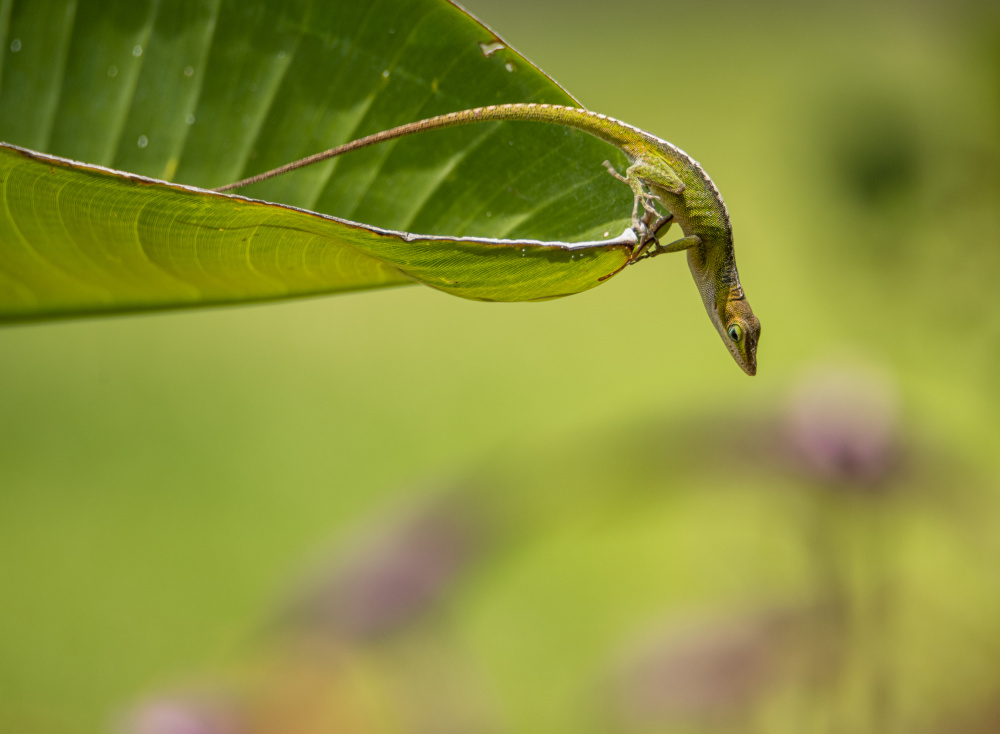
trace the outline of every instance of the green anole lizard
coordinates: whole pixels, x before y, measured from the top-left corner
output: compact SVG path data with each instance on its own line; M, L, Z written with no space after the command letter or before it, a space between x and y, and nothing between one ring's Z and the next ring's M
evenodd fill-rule
M214 189L219 192L238 188L367 146L417 132L488 121L539 121L577 128L619 148L631 163L623 176L605 160L605 165L611 174L628 185L634 193L632 224L638 239L629 262L669 252L687 251L689 266L710 319L736 362L749 375L757 374L756 354L761 325L746 300L736 268L731 224L727 209L715 185L697 162L677 147L628 124L582 109L557 105L516 103L490 106L454 112L407 124L362 138L240 181ZM674 220L679 224L685 236L667 245L661 245L656 235ZM668 213L661 217L655 203L660 203Z

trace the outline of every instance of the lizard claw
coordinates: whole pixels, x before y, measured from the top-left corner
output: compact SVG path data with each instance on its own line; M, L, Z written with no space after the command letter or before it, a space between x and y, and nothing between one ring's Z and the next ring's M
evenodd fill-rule
M640 220L641 230L637 230L640 239L633 252L629 262L636 262L660 254L664 249L659 238L659 233L667 231L673 219L673 214L668 212L665 216L656 215L655 218L648 213Z
M655 220L661 216L655 205L657 203L663 204L661 198L657 195L645 190L640 180L633 173L634 166L629 169L626 176L619 173L607 159L602 164L614 178L627 184L634 192L634 202L632 216L632 227L642 243L647 238L649 231L647 219ZM644 218L639 218L639 209L640 203L645 213Z
M642 191L642 204L644 209L653 216L658 217L660 216L659 212L656 210L654 202L662 204L663 203L661 197L655 194L646 191Z

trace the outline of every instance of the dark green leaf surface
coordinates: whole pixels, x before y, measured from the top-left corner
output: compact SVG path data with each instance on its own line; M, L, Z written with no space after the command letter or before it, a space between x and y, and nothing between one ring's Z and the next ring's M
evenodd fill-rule
M240 193L367 225L226 197L4 151L0 168L0 316L3 320L252 300L370 288L418 280L459 295L494 300L542 299L581 291L623 267L625 244L612 238L626 228L631 192L604 172L601 160L623 161L617 150L582 133L539 123L493 123L431 133L381 145L250 187ZM510 48L490 49L497 36L463 11L444 0L384 0L364 3L299 0L0 0L0 140L37 151L193 187L213 187L400 123L484 104L521 101L578 104L564 91ZM410 238L383 229L443 236ZM552 241L550 246L523 244L526 239ZM589 248L559 246L591 241Z

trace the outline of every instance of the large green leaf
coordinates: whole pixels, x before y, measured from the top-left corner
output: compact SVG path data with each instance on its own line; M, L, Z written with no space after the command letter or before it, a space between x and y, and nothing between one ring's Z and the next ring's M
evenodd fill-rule
M538 123L492 123L431 133L381 145L258 184L241 192L260 202L195 189L216 186L376 131L439 113L497 102L527 101L577 104L568 94L461 9L442 0L384 0L360 3L323 0L0 0L0 35L4 36L0 82L0 140L70 160L53 159L6 147L0 155L0 320L267 299L392 285L417 280L468 298L524 300L561 296L592 287L624 267L628 236L615 238L627 225L631 193L600 166L602 160L623 161L617 150L583 133ZM143 178L75 164L74 160L149 177Z

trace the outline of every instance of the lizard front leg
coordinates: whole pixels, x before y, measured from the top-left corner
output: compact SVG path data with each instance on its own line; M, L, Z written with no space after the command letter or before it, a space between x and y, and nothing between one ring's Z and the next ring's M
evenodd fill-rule
M639 260L654 257L666 253L683 251L693 247L699 247L702 243L702 238L696 235L689 235L666 245L660 244L658 240L649 240L646 248L629 261L633 263Z
M626 175L621 175L612 165L609 161L604 161L603 164L610 174L627 185L632 189L634 196L632 215L632 226L641 240L648 234L648 228L644 219L639 217L639 209L640 203L647 214L658 218L659 213L653 202L660 201L659 197L646 191L642 179L637 173L639 163L632 164L626 171Z
M644 154L636 157L623 176L615 170L608 160L603 163L611 175L626 184L633 190L634 198L632 217L632 226L641 239L645 238L648 228L639 216L639 204L652 217L660 217L660 212L655 208L655 203L663 203L660 197L646 190L647 184L652 184L670 193L679 194L684 191L685 185L663 157Z

